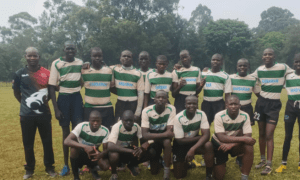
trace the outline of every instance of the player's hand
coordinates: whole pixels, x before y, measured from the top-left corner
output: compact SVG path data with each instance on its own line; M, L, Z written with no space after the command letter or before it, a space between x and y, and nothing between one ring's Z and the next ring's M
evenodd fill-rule
M173 70L178 70L182 68L182 65L181 65L177 63L176 63L173 68Z
M180 80L180 87L182 87L186 85L187 84L186 80L181 77Z
M194 159L195 151L192 149L190 149L187 153L185 158L186 162L190 162Z
M140 117L135 115L134 116L134 122L138 124L139 124L140 120Z
M56 109L55 112L55 116L57 120L62 120L64 117L62 112L58 109Z
M84 64L83 62L82 69L90 69L90 63L89 62L85 62Z
M164 133L166 133L166 138L172 139L174 136L173 129L173 125L170 130L168 130Z
M94 151L94 147L92 146L86 146L88 145L84 146L83 150L84 148L84 150L87 154L89 158L90 160L91 158L91 154L96 153Z
M222 144L221 144L218 149L219 150L223 150L221 151L226 152L232 149L234 145L235 144L227 144L229 143L225 144L226 143Z
M200 84L201 88L202 87L205 85L206 81L206 75L205 77L201 79Z
M139 160L142 153L143 152L141 148L139 147L134 146L134 150L133 155L139 159L137 160Z
M150 145L148 142L146 142L142 144L141 147L141 148L143 152L146 151L147 151L147 150Z
M253 146L256 142L256 140L254 138L250 137L244 137L244 142L245 144Z
M99 161L102 157L101 152L98 151L95 146L93 148L95 153L91 154L90 153L90 157L92 157L92 160L90 161Z

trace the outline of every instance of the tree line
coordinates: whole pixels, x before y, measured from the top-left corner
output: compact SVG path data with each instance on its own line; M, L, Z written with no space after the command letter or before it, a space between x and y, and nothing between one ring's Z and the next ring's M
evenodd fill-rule
M120 52L127 49L133 52L135 60L139 52L144 50L150 52L152 67L157 56L162 54L168 57L170 69L179 59L179 52L184 49L189 50L194 65L201 68L210 67L210 59L213 54L219 53L224 56L224 70L229 73L236 73L236 61L242 57L249 59L252 72L262 63L261 58L264 49L270 47L275 50L277 62L284 62L291 66L294 54L300 51L300 22L289 10L276 7L271 7L261 13L261 19L257 27L250 29L248 25L242 21L229 19L214 20L208 7L199 3L188 20L178 14L178 0L85 0L83 7L66 0L48 0L44 3L45 11L36 19L26 12L21 12L9 17L9 27L0 27L0 81L11 81L13 73L25 64L24 53L27 46L34 46L38 48L41 56L40 64L49 69L52 61L63 55L63 43L68 40L73 40L78 47L77 57L85 61L90 61L90 48L95 47L102 48L106 64L110 65L119 63Z

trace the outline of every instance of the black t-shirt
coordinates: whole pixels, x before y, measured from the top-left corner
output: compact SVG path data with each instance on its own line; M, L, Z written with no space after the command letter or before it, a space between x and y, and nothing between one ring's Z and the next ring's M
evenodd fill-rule
M13 89L18 90L21 92L21 97L20 116L36 116L51 115L51 113L48 105L48 101L46 100L48 95L48 82L50 74L50 71L42 67L40 67L38 71L34 72L29 71L27 67L24 67L17 71L14 76L13 87Z

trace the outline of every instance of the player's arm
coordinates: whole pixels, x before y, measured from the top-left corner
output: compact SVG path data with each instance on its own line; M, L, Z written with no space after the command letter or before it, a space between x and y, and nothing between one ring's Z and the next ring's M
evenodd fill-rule
M108 151L111 152L127 153L133 153L134 151L133 149L125 148L116 144L112 142L108 142Z
M244 143L250 145L254 145L256 141L250 136L253 134L246 134L242 136L230 136L226 135L225 131L224 133L216 133L217 138L218 138L221 143Z
M49 87L49 94L52 101L53 107L54 107L55 115L56 119L60 120L63 116L62 112L60 111L57 104L55 91L56 87L57 86L51 85L47 86Z
M201 92L206 82L206 77L202 78L201 77L201 72L199 69L199 74L197 78L196 89L196 96ZM201 80L200 81L200 82L197 81Z
M173 128L173 126L167 126L167 130L163 133L150 133L150 129L148 128L146 128L142 127L142 136L143 136L145 140L157 140L169 138L170 139L174 137Z
M227 98L231 95L232 91L232 88L231 79L228 75L228 79L227 77L224 87L225 97L225 102Z
M150 94L148 93L144 93L144 107L143 105L144 108L148 106L148 103L150 98Z
M179 93L182 87L184 87L187 83L185 79L181 78L179 79L177 74L175 69L172 73L172 96L175 98Z
M21 93L20 86L21 82L19 81L21 81L17 74L16 73L13 81L13 89L15 98L19 101L20 104L21 102Z
M65 140L64 143L64 145L71 147L78 148L83 148L85 152L89 155L90 154L94 151L94 148L91 146L89 146L79 143L77 139L76 135L71 132Z
M17 99L20 104L21 102L21 93L20 89L14 89L14 95L16 99Z

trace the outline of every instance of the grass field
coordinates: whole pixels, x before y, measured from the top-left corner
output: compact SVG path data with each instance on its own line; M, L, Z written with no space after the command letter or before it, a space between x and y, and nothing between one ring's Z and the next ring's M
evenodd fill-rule
M13 179L22 179L25 172L23 166L25 164L25 160L21 134L21 130L19 120L19 104L14 97L11 87L0 86L0 131L2 136L0 140L0 168L1 170L0 179L10 180ZM284 124L283 119L285 106L287 99L286 91L283 91L281 96L282 104L282 108L278 125L275 131L275 145L273 161L273 173L268 176L261 176L260 174L261 170L254 169L254 165L249 178L253 180L262 179L277 179L283 180L300 179L300 174L297 170L299 156L298 147L298 126L295 126L294 131L293 138L289 155L288 160L287 170L280 174L275 173L275 169L280 165L284 138ZM61 129L53 114L52 122L53 138L53 145L56 171L58 172L63 168L62 136ZM44 170L43 159L43 150L40 138L37 131L35 146L36 168L34 177L31 179L51 179L46 174ZM134 178L127 172L120 172L119 176L121 180L130 179L146 179L144 180L162 179L163 174L162 170L158 176L152 176L149 171L143 168L141 173L138 177ZM240 179L240 171L238 167L235 163L235 159L230 158L227 164L226 180L236 180ZM200 168L189 170L188 175L185 179L205 179L205 168ZM258 129L257 124L253 127L253 136L257 141L255 148L255 155L254 164L259 163L260 159L258 140ZM109 178L111 174L108 170L107 172L100 172L100 174L104 180ZM64 177L58 177L54 179L62 179L69 180L74 179L72 175ZM93 179L90 174L86 173L80 179ZM116 101L116 97L112 97L113 105ZM54 112L50 101L51 112ZM175 179L172 174L170 179ZM256 103L256 98L252 101ZM202 100L200 98L199 107ZM213 127L211 127L211 132L213 132ZM173 99L169 100L173 103ZM198 155L196 159L200 158Z

